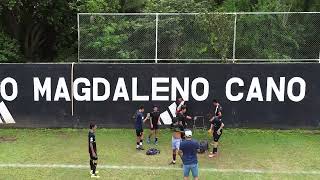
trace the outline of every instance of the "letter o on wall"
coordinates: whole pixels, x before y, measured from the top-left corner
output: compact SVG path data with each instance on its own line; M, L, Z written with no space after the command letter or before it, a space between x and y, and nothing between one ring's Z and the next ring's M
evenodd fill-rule
M3 99L7 101L12 101L16 98L18 94L18 90L17 83L13 78L9 77L6 78L1 82L0 87L1 87L0 89L0 93ZM12 88L12 93L11 95L7 95L6 88L5 88L8 83L11 84Z
M303 79L299 77L295 77L291 79L290 80L288 83L287 88L287 92L289 99L295 102L298 102L302 100L303 98L304 100L306 88L306 84L304 80L305 79ZM300 85L300 91L298 96L295 96L293 93L293 86L296 82L297 83Z
M202 101L206 100L209 94L209 82L204 78L201 77L197 78L192 81L191 88L191 93L194 99L198 101ZM197 85L199 84L203 84L203 93L202 95L198 95L197 92Z

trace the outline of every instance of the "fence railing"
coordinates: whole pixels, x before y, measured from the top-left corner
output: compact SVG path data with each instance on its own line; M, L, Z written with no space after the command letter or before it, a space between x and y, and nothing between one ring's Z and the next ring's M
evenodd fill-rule
M148 62L172 62L185 61L208 62L254 62L258 61L277 62L287 61L288 62L320 62L320 12L238 12L234 13L209 13L205 14L199 13L78 13L78 55L79 61L118 61L131 62L137 60Z

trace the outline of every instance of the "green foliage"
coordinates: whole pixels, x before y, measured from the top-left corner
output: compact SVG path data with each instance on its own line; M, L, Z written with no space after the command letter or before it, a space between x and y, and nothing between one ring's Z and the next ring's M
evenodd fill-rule
M70 61L77 52L77 12L108 12L157 12L161 13L174 12L180 13L199 12L204 14L200 16L160 16L158 29L159 34L158 49L158 58L183 59L214 58L225 60L232 57L234 15L208 15L209 12L282 11L320 11L320 3L316 0L224 0L72 0L68 1L62 0L1 0L0 5L0 23L9 37L13 37L17 49L22 59L32 62L39 61L61 61L64 56ZM256 15L252 16L238 15L237 27L236 58L316 58L320 41L320 26L319 15L297 15ZM137 16L130 18L88 16L81 20L81 56L88 58L118 58L123 59L146 58L154 59L155 33L155 22L153 16ZM12 50L2 50L12 52Z
M151 0L147 1L146 6L144 11L147 12L170 13L168 12L178 13L176 12L185 13L204 13L212 10L214 3L211 2L207 0L195 1L197 0L173 0L175 1L169 0Z
M78 12L83 12L88 13L86 12L92 13L111 12L117 12L120 7L120 3L119 0L107 0L109 1L103 0L81 0L77 1L72 1L76 4L73 5L76 6Z
M0 29L0 62L3 63L12 62L16 62L20 60L19 44L18 44L17 40L11 38L6 34L2 31Z

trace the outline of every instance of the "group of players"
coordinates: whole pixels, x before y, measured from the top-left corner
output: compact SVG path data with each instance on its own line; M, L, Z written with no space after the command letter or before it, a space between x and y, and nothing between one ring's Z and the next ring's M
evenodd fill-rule
M187 128L188 121L192 120L192 118L186 114L187 108L182 98L179 98L177 102L176 116L173 121L172 126L171 125L173 131L172 138L172 160L170 164L176 164L176 156L178 153L180 145L184 138L184 133ZM158 131L160 123L160 114L157 106L153 106L153 112L146 114L148 115L144 118L143 114L144 112L144 107L140 106L137 112L135 124L137 140L136 143L137 143L136 150L144 150L143 145L144 134L143 131L143 123L149 120L150 122L150 127L151 131L146 142L150 143L151 136L154 135L155 139L156 146L158 142ZM214 149L210 152L209 157L212 158L216 156L218 151L218 142L222 134L224 124L222 121L222 107L217 100L213 100L214 113L210 118L210 129L207 131L213 136L213 140L212 144Z
M154 106L152 112L148 113L146 117L144 117L144 106L140 106L135 116L136 143L136 150L144 150L143 145L144 136L143 125L146 121L150 121L150 127L151 131L147 139L147 143L151 143L151 137L154 136L154 144L157 145L158 143L158 137L160 121L160 114L158 106ZM177 101L176 117L174 119L171 127L173 131L172 138L172 160L169 164L176 164L176 156L178 153L180 148L180 144L184 139L184 133L187 129L187 122L193 119L192 117L187 115L187 107L185 103L181 97ZM214 149L209 153L209 158L217 157L218 147L218 142L222 134L224 124L222 121L222 108L217 100L213 100L213 104L214 112L210 119L210 127L208 131L213 136L213 140L212 144ZM97 126L91 122L88 137L89 150L90 160L91 178L99 178L98 174L97 176L98 171L96 171L97 163L98 158L95 137L95 131Z

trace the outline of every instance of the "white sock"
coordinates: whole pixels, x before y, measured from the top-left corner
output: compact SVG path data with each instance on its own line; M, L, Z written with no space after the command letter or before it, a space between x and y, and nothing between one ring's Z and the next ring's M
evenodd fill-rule
M142 142L138 143L141 145L139 146L142 146Z
M139 148L139 145L136 145L137 148Z

